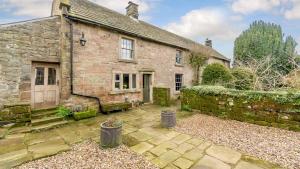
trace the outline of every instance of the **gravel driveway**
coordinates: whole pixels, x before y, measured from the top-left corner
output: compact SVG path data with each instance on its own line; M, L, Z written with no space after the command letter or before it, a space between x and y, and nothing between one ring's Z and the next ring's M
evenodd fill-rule
M292 169L300 169L300 132L293 132L275 128L260 126L236 121L230 120L225 120L201 114L198 114L191 117L184 119L180 121L176 130L184 133L200 137L207 140L210 140L217 144L221 144L226 145L234 149L239 150L245 153L280 165Z
M71 151L66 152L50 157L30 162L20 166L16 168L21 169L92 169L90 168L97 169L142 169L140 168L147 169L158 169L154 165L147 161L141 156L136 154L131 151L125 146L120 146L119 148L111 149L106 149L104 150L99 148L99 144L92 141L87 141L80 144L74 146Z

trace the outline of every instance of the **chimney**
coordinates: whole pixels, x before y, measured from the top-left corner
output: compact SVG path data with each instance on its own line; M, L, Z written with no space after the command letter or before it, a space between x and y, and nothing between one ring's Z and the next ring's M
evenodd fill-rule
M212 40L210 40L207 38L205 42L205 46L207 46L211 48L212 48Z
M138 5L134 3L131 1L130 0L128 4L129 4L126 9L127 10L127 14L126 15L130 17L134 17L132 18L138 19L139 15L138 9Z

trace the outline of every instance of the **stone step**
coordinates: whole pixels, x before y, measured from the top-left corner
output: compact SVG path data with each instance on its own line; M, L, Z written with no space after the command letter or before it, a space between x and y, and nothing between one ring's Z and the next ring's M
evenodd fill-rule
M42 109L38 109L32 110L32 114L44 112L51 111L56 111L57 109L57 107L52 107L54 108Z
M31 132L36 132L48 130L55 128L57 128L62 126L68 124L68 121L57 121L59 122L55 122L41 125L31 127Z
M34 119L40 119L46 117L52 116L56 114L58 112L55 110L49 110L51 111L38 112L32 113L31 118Z
M63 120L63 117L53 116L49 116L51 117L47 117L39 119L35 119L31 121L31 125L34 126L43 125L49 123L61 121Z
M32 160L32 156L31 154L27 152L27 149L23 149L23 150L14 151L9 153L0 155L0 169L11 168L12 168L25 162Z

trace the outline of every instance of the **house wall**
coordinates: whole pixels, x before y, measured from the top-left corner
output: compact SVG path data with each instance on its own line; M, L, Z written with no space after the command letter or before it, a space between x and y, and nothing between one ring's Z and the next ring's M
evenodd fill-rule
M59 39L60 17L50 17L48 18L38 19L30 21L6 25L0 25L0 110L4 104L12 104L20 102L30 102L31 98L31 67L33 61L50 62L59 62L60 60Z
M167 87L171 89L171 97L176 98L179 93L175 91L175 73L184 74L184 85L189 86L192 84L193 76L194 76L192 68L189 66L187 58L188 52L183 51L184 61L184 66L176 66L175 64L176 48L171 47L147 41L137 38L123 35L119 33L94 26L78 23L74 23L74 89L75 93L85 94L100 97L103 102L120 102L125 101L125 98L129 98L129 100L142 100L142 70L153 70L153 87ZM138 76L137 80L138 86L137 90L126 93L114 92L113 87L113 76L114 72L131 73L136 73ZM120 46L120 39L123 37L133 38L135 42L135 61L129 63L119 60ZM86 46L81 46L79 42L82 33L83 31L87 40Z

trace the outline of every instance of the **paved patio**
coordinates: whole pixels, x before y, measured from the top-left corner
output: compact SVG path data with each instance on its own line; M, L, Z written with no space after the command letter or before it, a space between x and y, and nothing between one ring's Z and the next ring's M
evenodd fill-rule
M20 133L10 134L4 139L0 140L0 168L10 168L28 161L34 160L53 155L61 152L70 150L70 146L88 139L92 139L99 143L99 129L100 123L104 121L109 117L115 116L124 121L123 134L124 142L132 150L137 153L144 155L144 157L161 168L174 169L178 168L185 169L189 168L198 169L274 169L278 167L269 163L243 154L227 147L213 144L201 138L193 138L192 136L176 132L173 130L164 129L160 128L160 113L163 108L155 106L150 105L125 112L116 113L109 115L100 115L95 118L83 120L78 122L74 122L64 127L38 133L28 133L24 134ZM180 117L184 116L184 112L177 112ZM176 109L174 106L172 109Z

